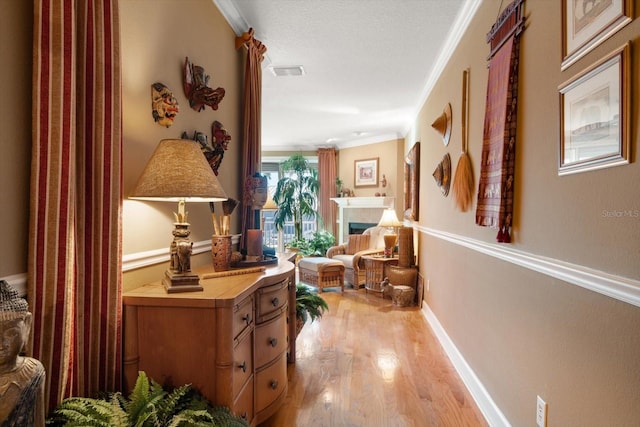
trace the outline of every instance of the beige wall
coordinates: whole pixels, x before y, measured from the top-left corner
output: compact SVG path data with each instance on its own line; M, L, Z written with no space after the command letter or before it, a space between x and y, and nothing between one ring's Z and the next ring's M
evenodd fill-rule
M162 1L152 0L124 0L120 2L121 18L124 128L124 191L125 197L131 192L146 162L161 139L178 138L184 130L191 136L195 130L204 132L211 143L211 124L216 120L223 124L232 138L219 170L218 179L229 197L240 200L241 140L241 101L244 70L243 63L244 51L234 49L235 34L211 0ZM175 204L132 201L125 198L123 214L123 251L125 256L136 257L148 251L167 250L170 242ZM210 77L209 86L225 88L225 95L216 112L209 107L199 113L191 108L182 88L183 80L182 74L185 56L194 64L202 66ZM162 82L172 90L180 105L180 112L172 127L164 128L154 122L151 115L150 85L157 81ZM212 233L211 217L208 203L186 204L192 231L191 237L194 242L208 241ZM125 272L125 289L160 278L165 265L133 270ZM232 231L237 234L240 228L239 207L232 216ZM204 253L194 257L194 265L210 263L210 254Z
M2 81L2 97L0 97L0 116L3 122L3 130L0 139L0 223L2 227L3 242L0 246L0 277L26 274L28 252L29 188L31 141L31 113L32 31L33 9L32 2L22 2L7 0L0 0L0 81Z
M385 193L390 197L395 197L395 207L399 218L401 218L403 206L403 185L404 139L398 139L372 144L349 148L339 149L338 175L343 181L343 187L353 190L358 197L371 197L378 193ZM355 188L354 184L355 166L355 160L378 158L379 171L379 185L376 187L365 187ZM387 186L383 188L381 182L383 174L387 177Z
M640 19L632 22L565 72L560 71L561 22L560 2L543 0L526 2L527 25L521 44L515 204L513 244L495 245L496 230L474 225L475 208L465 214L455 210L453 196L443 197L431 174L444 154L449 151L454 169L460 153L461 78L463 69L471 68L469 149L478 183L487 77L485 35L495 21L501 1L484 1L418 116L412 133L421 141L420 218L420 269L429 287L425 301L512 426L535 426L536 395L543 397L549 405L549 425L568 426L637 425L640 414L640 308L505 260L509 256L551 261L552 269L569 262L580 270L595 269L599 278L609 273L637 284L640 277L640 219L635 215L617 218L605 217L603 211L640 211L640 168L634 156L638 148L638 54L632 49L631 165L560 177L557 173L559 129L558 86L629 39L635 45L640 37ZM453 108L453 133L447 148L430 125L449 101Z

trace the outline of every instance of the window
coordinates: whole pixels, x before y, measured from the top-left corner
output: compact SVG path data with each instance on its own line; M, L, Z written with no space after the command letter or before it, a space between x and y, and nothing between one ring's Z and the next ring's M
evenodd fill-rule
M278 251L284 251L285 246L294 238L294 225L292 221L288 221L281 232L277 231L274 224L274 217L276 208L268 206L275 192L278 182L282 175L280 164L287 158L268 158L263 155L263 161L261 165L261 173L267 177L269 196L267 203L261 213L261 218L263 233L263 244ZM303 218L303 236L310 239L317 228L317 220L312 218ZM317 158L308 158L311 169L317 169Z

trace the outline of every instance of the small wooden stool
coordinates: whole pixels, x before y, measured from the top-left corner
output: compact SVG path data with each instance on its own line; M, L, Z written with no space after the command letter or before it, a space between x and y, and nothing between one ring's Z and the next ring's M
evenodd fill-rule
M298 260L298 265L300 281L310 285L318 287L319 292L323 292L325 287L340 287L342 292L344 292L344 275L345 267L342 262L323 257L306 257Z
M392 297L392 301L394 305L401 307L405 307L413 305L415 293L414 289L412 287L403 285L393 286Z

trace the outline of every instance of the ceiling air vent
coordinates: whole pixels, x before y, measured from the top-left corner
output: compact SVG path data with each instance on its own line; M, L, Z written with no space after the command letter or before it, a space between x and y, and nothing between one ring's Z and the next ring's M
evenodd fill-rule
M292 76L301 76L305 74L303 66L271 66L270 68L272 73L277 77Z

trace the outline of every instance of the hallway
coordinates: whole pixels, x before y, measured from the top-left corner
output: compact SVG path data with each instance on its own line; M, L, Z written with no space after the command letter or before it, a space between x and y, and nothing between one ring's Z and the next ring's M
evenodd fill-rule
M432 332L418 307L399 308L392 305L391 301L347 287L343 296L332 288L322 294L331 309L318 321L305 325L297 339L296 365L289 365L289 386L287 398L280 410L260 426L265 427L302 426L457 426L486 426L484 419Z

